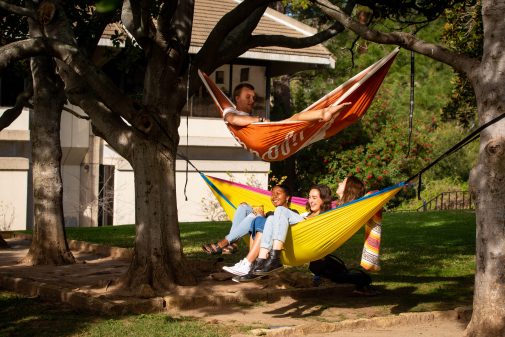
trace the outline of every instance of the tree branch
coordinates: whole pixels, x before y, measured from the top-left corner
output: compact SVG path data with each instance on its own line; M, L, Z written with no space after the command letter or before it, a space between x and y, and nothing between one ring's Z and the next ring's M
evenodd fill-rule
M65 91L71 103L80 107L93 119L93 124L100 125L100 129L104 136L103 138L124 158L129 159L130 155L128 146L129 140L133 135L132 129L126 125L122 119L118 115L114 113L104 104L97 99L86 83L67 65L61 64L59 67L59 72L65 84Z
M63 110L68 112L76 117L80 119L89 120L90 120L90 117L88 116L81 115L77 112L69 108L64 106L63 109Z
M35 11L22 7L10 4L4 1L0 0L0 8L5 10L11 13L16 14L22 16L26 16L31 18L35 20L37 20L37 14Z
M237 26L233 28L220 46L218 54L220 57L216 60L221 64L228 63L249 49L250 41L252 37L252 33L256 28L267 8L265 4L264 6L256 8L246 19Z
M6 67L11 63L15 61L45 54L47 55L50 51L47 47L48 39L44 38L30 38L24 40L13 42L4 46L0 47L0 71Z
M151 36L150 32L151 26L150 18L148 15L149 11L146 12L143 8L147 5L149 9L149 1L145 0L140 3L137 1L124 0L121 15L121 20L124 26L144 50L147 50L151 41Z
M209 35L206 41L198 53L195 58L194 64L205 72L211 72L216 66L217 62L213 61L219 59L219 50L224 41L232 30L246 20L255 10L268 4L272 0L245 0L238 5L232 10L223 16L216 25Z
M13 121L17 119L21 113L24 107L29 105L29 101L33 94L33 87L31 82L29 87L23 92L18 95L14 107L8 109L4 111L4 112L0 117L0 131L9 126Z
M280 35L254 35L245 49L250 49L255 47L276 46L291 48L296 49L309 47L323 42L343 31L344 27L338 22L335 22L332 26L309 37L297 38Z
M386 33L373 30L366 26L354 20L343 12L339 7L334 5L327 0L312 0L326 15L339 22L347 29L352 31L364 39L382 44L391 44L400 46L406 49L411 50L449 65L458 71L466 73L470 77L473 71L479 66L479 61L475 59L461 55L439 45L423 41L410 34L402 32L396 32Z

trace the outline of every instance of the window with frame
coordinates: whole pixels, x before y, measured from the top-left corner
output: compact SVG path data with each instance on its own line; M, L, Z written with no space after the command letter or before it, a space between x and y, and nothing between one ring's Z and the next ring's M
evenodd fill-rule
M241 68L240 73L240 82L245 82L249 81L249 73L250 68Z
M224 84L224 71L216 71L215 74L215 83L218 84Z

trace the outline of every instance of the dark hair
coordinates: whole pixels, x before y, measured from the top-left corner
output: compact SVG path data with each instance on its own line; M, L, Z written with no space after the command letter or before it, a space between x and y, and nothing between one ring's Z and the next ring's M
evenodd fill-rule
M288 197L288 205L290 205L291 201L292 194L291 190L287 185L279 184L274 186L270 189L272 190L276 187L277 187L281 188Z
M314 189L319 191L320 197L323 201L323 205L321 206L320 213L326 212L332 208L332 195L331 190L327 185L323 184L316 184L311 187L309 191ZM310 212L310 205L308 201L307 200L306 206L306 210Z
M356 177L351 175L347 177L347 178L342 197L336 204L341 205L347 203L360 197L364 195L365 191L365 187L362 181Z
M243 88L247 88L254 91L255 89L253 85L243 82L245 83L241 83L236 86L233 91L233 97L232 97L235 102L235 97L240 96L241 91Z

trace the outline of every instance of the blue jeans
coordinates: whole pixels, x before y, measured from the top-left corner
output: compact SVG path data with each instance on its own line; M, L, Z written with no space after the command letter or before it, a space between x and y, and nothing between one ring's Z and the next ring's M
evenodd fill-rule
M229 234L225 236L226 240L230 243L234 242L238 240L249 233L249 231L251 224L254 220L256 216L253 212L251 206L243 203L238 206L233 219L231 228L230 229Z
M285 242L286 237L289 226L297 223L305 219L300 215L283 206L278 206L275 210L274 215L267 218L261 239L261 243L260 247L265 249L271 250L274 240Z
M260 232L261 234L264 230L264 228L267 218L266 218L262 216L257 216L253 221L251 224L249 231L249 233L250 235L251 233L253 241L255 239L256 233Z

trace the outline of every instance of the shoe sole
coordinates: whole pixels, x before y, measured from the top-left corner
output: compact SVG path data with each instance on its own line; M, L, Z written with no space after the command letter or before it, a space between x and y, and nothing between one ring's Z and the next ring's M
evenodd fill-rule
M236 276L232 278L232 282L233 281L237 283L244 283L251 282L257 280L259 280L263 278L263 276L259 276L253 279L245 279L241 280L240 277L241 276Z
M254 275L263 276L269 275L273 273L282 269L283 269L283 266L279 267L270 271L266 272L260 271L254 271L253 273Z
M232 269L232 267L229 267L225 266L221 268L223 269L223 270L234 275L241 276L243 276L247 274L248 273L244 273L238 272Z

